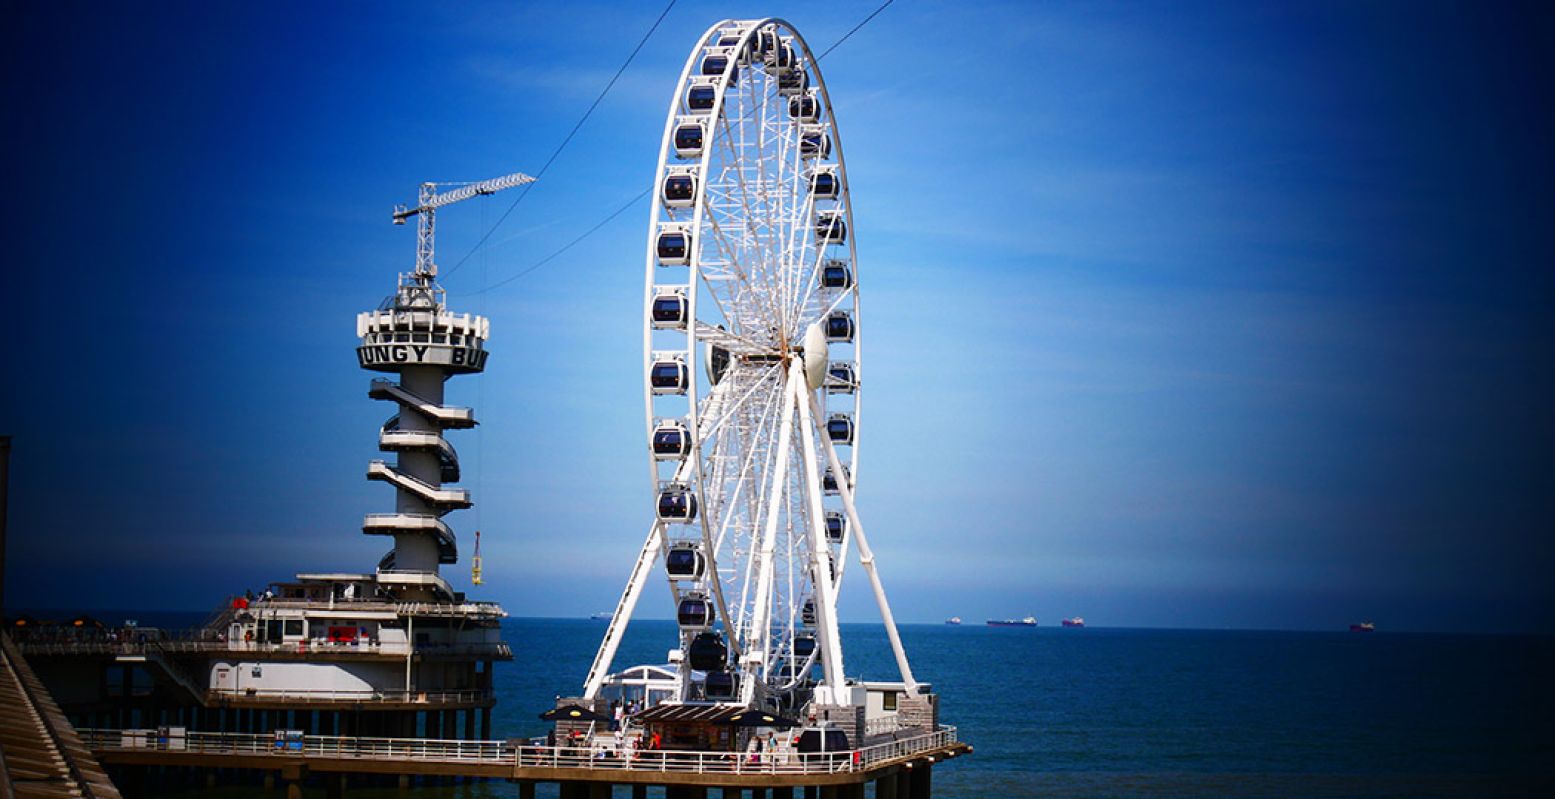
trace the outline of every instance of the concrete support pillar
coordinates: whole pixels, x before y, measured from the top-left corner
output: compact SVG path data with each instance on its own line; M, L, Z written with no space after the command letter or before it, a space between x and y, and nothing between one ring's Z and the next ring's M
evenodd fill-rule
M793 799L793 788L785 786L783 787L776 787L772 788L772 799Z
M817 786L803 786L803 799L819 799L820 791Z
M130 728L130 705L133 687L133 679L132 668L127 665L121 665L121 691L119 707L119 721L117 726L121 729Z
M929 799L932 794L932 766L926 763L921 763L912 768L911 781L911 799Z
M613 785L609 783L597 782L588 783L588 795L589 799L611 799L613 789Z
M490 740L491 720L491 708L487 707L480 710L479 733L480 740Z
M904 768L899 768L896 772L894 777L896 785L895 791L897 799L911 799L912 795L911 788L911 771Z
M398 775L397 786L399 790L407 790L410 786L410 775L403 774Z
M721 789L723 799L741 799L742 795L742 789L737 787L726 786Z
M751 789L751 799L766 799L766 788L756 787Z
M875 799L898 799L897 792L897 776L896 772L891 772L880 777L875 780Z
M327 799L343 799L346 793L347 787L347 774L330 774L325 777L325 786Z
M519 799L535 799L536 795L536 783L532 781L521 781L518 783L519 795Z
M632 792L632 799L647 799L648 787L646 784L633 784L631 788Z
M463 711L463 717L464 721L463 728L463 739L472 741L475 737L475 730L476 712L474 708Z
M204 780L205 788L209 791L215 789L217 785L217 773L215 769L205 769Z
M578 781L563 781L559 783L559 799L588 799L588 789L586 784Z
M276 773L273 771L267 770L263 772L263 780L262 784L265 791L273 791L276 784Z
M707 799L707 788L702 786L668 785L666 788L666 795L667 799Z

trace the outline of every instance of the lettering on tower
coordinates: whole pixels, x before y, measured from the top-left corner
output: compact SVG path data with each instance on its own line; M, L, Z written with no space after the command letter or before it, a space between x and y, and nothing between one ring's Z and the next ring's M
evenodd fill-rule
M472 370L483 370L488 354L484 349L428 344L370 344L357 347L359 365L363 368L372 368L384 365L443 365Z

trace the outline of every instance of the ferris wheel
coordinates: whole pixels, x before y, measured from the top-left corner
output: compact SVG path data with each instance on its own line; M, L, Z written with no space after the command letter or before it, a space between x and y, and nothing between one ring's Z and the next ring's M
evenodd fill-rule
M586 698L598 691L641 589L656 563L663 563L680 632L678 700L794 708L808 701L816 684L841 698L845 670L836 617L837 594L851 544L870 577L905 681L913 681L852 500L859 473L862 352L859 280L851 202L837 120L815 56L795 28L780 19L720 22L706 31L685 61L664 127L646 242L644 321L646 458L654 504L654 521L585 687Z

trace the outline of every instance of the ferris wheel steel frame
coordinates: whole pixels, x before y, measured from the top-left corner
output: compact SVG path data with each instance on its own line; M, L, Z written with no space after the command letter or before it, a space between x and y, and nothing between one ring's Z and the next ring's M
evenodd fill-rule
M710 602L717 615L703 624L681 622L679 702L693 696L692 639L721 625L733 695L700 698L750 706L803 683L819 659L828 695L840 702L847 685L835 606L851 543L871 584L906 689L918 693L854 500L859 462L862 339L855 229L840 136L828 91L813 53L793 25L777 18L721 21L706 30L686 60L671 101L661 142L648 228L644 301L644 398L650 479L659 507L584 685L584 698L598 695L654 564L668 561L672 546L700 553L697 577L667 575L672 599ZM687 437L679 459L656 452L659 432ZM827 411L827 399L840 395L852 400L845 411ZM831 362L831 343L846 344L848 360ZM658 315L660 299L681 315L670 323ZM679 233L684 252L660 247ZM840 497L841 511L827 511L826 495ZM799 640L811 637L808 654L800 655Z

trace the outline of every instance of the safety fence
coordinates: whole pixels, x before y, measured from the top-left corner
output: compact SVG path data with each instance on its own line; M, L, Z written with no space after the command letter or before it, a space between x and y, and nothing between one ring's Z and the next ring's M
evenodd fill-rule
M955 727L946 727L856 749L828 752L802 752L786 747L756 752L617 749L611 742L612 736L599 736L593 744L546 746L541 738L485 741L322 736L279 733L271 735L234 733L182 732L158 735L158 731L81 729L81 737L95 753L154 750L215 755L268 755L310 758L391 760L430 763L493 765L529 768L609 770L644 772L750 775L771 774L829 774L865 771L888 762L947 748L958 742Z

